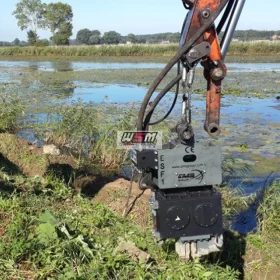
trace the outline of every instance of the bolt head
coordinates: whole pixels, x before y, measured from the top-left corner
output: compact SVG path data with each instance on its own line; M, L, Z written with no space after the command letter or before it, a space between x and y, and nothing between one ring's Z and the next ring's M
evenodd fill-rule
M210 11L208 10L203 10L201 14L204 19L208 19L210 16Z

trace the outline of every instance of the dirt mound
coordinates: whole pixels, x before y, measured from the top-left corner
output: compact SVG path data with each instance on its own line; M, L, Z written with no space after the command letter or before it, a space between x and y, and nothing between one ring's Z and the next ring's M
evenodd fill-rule
M110 183L104 185L93 199L94 202L101 202L108 206L112 210L122 215L125 209L128 197L128 193L130 185L129 181L121 178L114 181ZM150 215L150 210L149 199L151 194L151 190L142 191L138 188L138 184L133 183L132 188L131 195L129 199L128 209L132 208L128 216L129 218L133 220L142 227L147 228L151 228Z

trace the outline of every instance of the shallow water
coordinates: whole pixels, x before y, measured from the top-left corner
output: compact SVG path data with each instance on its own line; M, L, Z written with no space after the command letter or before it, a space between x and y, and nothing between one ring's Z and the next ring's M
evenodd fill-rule
M0 61L0 67L6 67L25 68L27 67L31 69L42 71L83 71L97 69L161 69L167 64L159 63L107 63L85 62L72 62L68 61L44 62L38 62L34 61L30 62L26 61ZM280 63L226 63L229 72L260 72L273 71L280 72Z

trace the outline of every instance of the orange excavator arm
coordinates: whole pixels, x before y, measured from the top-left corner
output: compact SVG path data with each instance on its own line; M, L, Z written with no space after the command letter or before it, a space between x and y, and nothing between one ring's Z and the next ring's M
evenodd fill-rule
M199 60L204 68L204 76L207 81L206 110L206 115L204 128L210 136L217 136L221 133L220 124L220 105L222 86L222 81L225 77L227 73L227 69L223 61L225 57L243 7L246 0L183 0L184 7L189 10L184 24L182 30L180 45L180 49L177 54L163 70L159 75L152 85L145 98L140 111L138 121L138 130L147 130L149 125L154 125L150 121L155 108L164 95L179 81L182 76L176 78L161 92L159 96L154 102L150 103L151 97L159 84L176 63L182 63L185 71L187 73L196 66ZM186 119L190 120L191 116L180 122L180 129L185 131L178 131L180 137L185 134L189 138L191 127L189 123L182 124ZM220 43L218 36L225 24L226 26L223 38ZM216 27L215 22L224 10L224 14ZM150 107L145 118L145 113L149 103Z

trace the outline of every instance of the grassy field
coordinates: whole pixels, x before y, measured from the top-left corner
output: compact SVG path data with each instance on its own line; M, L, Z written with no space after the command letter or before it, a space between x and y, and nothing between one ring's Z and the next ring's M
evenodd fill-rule
M31 56L56 57L60 56L71 57L106 57L110 56L117 57L144 57L148 56L155 57L159 56L162 57L169 57L174 55L178 49L178 44L162 45L157 45L128 45L120 46L114 45L110 46L106 45L98 46L89 46L47 47L0 47L0 56ZM228 53L235 56L242 55L276 55L280 53L280 42L233 42Z

